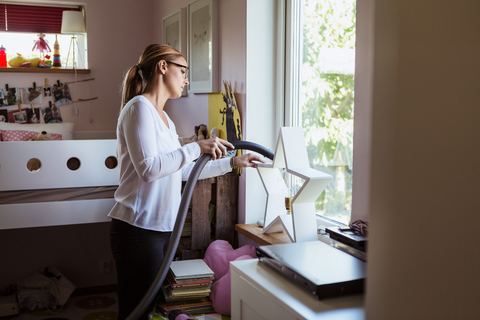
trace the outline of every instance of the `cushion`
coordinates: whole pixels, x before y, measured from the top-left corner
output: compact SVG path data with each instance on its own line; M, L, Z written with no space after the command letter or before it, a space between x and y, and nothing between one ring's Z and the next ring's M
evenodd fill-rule
M223 315L231 315L231 272L230 267L226 274L213 284L211 289L210 298L212 302L212 305L216 313L219 313ZM233 261L245 260L252 259L252 256L248 255L243 255L238 257Z
M19 130L32 131L37 133L43 131L45 131L51 134L60 134L63 140L73 140L73 135L74 123L70 123L66 122L62 123L40 124L22 124L12 123L0 122L0 130Z
M215 311L215 312L226 315L231 315L231 279L230 262L233 261L251 259L256 258L256 250L254 246L246 245L234 250L232 246L226 240L215 240L207 248L204 258L205 263L211 268L214 273L214 282L211 289L210 299L212 300L212 305Z
M204 260L207 265L211 268L214 273L215 281L221 278L228 272L229 268L229 262L234 260L238 257L245 255L249 255L252 258L256 258L256 250L254 246L248 245L243 246L235 250L233 248L228 241L222 240L216 240L211 243L208 247L205 253Z
M0 134L2 142L3 141L27 141L35 137L35 136L39 133L34 131L18 130L0 130ZM62 135L60 134L50 133L52 140L62 140Z

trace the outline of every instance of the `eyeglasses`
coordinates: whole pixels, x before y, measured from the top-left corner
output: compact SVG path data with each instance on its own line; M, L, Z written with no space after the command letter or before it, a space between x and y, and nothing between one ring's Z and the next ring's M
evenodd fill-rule
M187 79L188 77L189 67L173 62L171 62L167 61L167 63L173 64L177 66L177 67L184 68L186 69L184 70L182 70L184 79Z

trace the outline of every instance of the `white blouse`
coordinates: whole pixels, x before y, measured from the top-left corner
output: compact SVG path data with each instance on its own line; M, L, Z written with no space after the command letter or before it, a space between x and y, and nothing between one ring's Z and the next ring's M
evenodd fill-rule
M117 158L119 162L120 170L119 186L115 193L116 203L108 215L109 217L121 220L138 227L151 230L162 231L172 231L174 226L180 203L182 182L187 180L194 165L193 161L200 156L201 151L198 143L190 143L183 146L180 145L174 124L165 112L169 127L167 127L150 101L142 95L135 97L128 102L122 110L118 120L117 129ZM199 180L224 174L231 171L229 157L208 162L200 175Z

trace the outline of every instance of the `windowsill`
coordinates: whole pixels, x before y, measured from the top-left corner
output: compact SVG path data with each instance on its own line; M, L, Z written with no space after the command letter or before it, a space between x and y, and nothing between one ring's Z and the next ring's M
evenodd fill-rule
M260 245L271 245L275 244L292 243L289 237L286 232L268 233L270 234L263 233L263 228L254 223L255 224L235 224L235 231L236 231L250 239L256 242Z
M1 69L0 67L0 72L4 72L25 73L69 73L88 74L90 73L90 69L75 69L53 68L42 68L36 67L38 68L30 67L2 67Z
M246 237L254 241L260 245L270 245L279 244L292 243L292 242L286 232L282 231L273 233L263 233L263 228L254 223L254 224L235 224L235 230ZM318 240L328 243L331 241L328 235L318 234Z
M292 243L292 242L286 232L282 231L282 232L271 233L267 234L263 233L263 228L254 223L255 224L235 224L235 231L254 241L260 245L272 245L279 244ZM363 261L366 261L366 253L356 249L337 241L332 239L326 234L318 233L318 240L328 244L338 249L350 254ZM323 219L317 218L321 220Z
M235 224L235 231L236 231L261 245L268 245L288 243L292 242L286 232L268 233L263 233L263 228L258 226L255 222L252 224ZM339 224L335 224L333 221L325 219L317 215L317 227L321 228L339 226ZM328 236L324 236L319 233L319 240L327 242L331 239Z

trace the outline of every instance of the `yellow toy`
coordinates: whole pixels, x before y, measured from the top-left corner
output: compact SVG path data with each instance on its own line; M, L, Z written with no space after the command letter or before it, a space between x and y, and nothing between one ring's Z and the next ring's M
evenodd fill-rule
M23 55L17 53L17 56L9 60L8 63L11 67L19 67L23 66L28 67L38 67L40 61L40 57L26 58L22 56Z
M52 140L52 138L50 134L45 131L41 131L43 132L36 133L38 134L33 138L28 141L43 141Z

